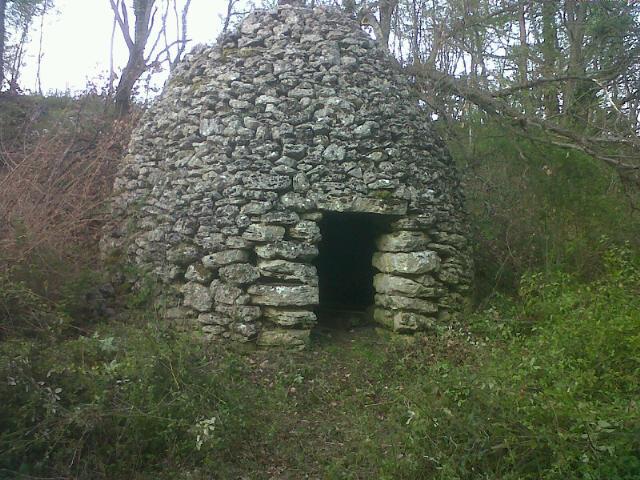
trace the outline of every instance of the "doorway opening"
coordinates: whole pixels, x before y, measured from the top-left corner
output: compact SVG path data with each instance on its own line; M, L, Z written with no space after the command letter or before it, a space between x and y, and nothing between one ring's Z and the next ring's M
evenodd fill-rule
M373 277L376 272L372 265L372 256L376 250L375 241L378 236L386 231L389 222L386 216L373 214L358 213L324 212L320 225L322 235L316 265L318 272L320 300L318 311L318 322L321 327L349 328L366 323L374 302L374 294Z

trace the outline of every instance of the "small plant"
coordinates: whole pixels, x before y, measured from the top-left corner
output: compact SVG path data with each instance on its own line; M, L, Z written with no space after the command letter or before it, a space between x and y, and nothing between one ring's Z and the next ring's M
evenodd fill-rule
M205 419L198 421L195 427L196 437L196 441L195 445L197 451L200 451L204 445L210 441L213 437L216 427L217 417L210 417L212 418Z
M66 319L62 316L55 315L51 304L44 298L37 294L22 281L15 281L9 272L0 272L0 338L16 334L33 334L44 331L51 332L52 328L59 327L66 323Z

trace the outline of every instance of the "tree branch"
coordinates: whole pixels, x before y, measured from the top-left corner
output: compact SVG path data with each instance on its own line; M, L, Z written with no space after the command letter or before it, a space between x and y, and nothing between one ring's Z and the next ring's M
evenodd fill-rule
M120 1L109 0L114 13L114 17L120 27L124 39L127 46L130 51L134 49L134 43L131 37L130 30L130 24L129 26L127 11L125 3ZM119 7L122 9L122 15L120 14Z
M602 143L610 144L614 143L623 144L633 147L634 152L640 152L640 140L636 138L616 137L589 137L536 117L523 114L502 101L476 88L470 87L467 83L452 76L421 65L405 68L408 73L445 93L456 95L474 104L487 113L504 119L508 119L523 130L534 128L542 131L554 137L549 143L585 153L606 163L622 171L631 171L640 170L640 159L637 154L629 157L637 163L629 163L618 159L600 150L597 144Z

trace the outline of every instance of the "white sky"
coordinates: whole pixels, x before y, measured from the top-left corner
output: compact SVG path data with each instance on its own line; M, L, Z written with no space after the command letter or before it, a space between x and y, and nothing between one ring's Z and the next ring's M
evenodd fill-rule
M109 62L109 52L113 15L108 0L54 0L57 13L52 12L45 18L43 54L41 79L44 93L48 93L69 91L73 93L83 90L88 81L96 81L99 87L105 85L108 74ZM226 0L192 0L188 26L189 38L193 40L187 48L188 52L194 44L213 42L219 34L222 27L221 16L226 10ZM34 22L29 52L20 82L21 86L28 90L36 90L36 69L40 19ZM117 73L127 61L127 50L119 30L116 33L115 64ZM161 85L167 74L158 76L157 80ZM132 0L125 0L131 6Z

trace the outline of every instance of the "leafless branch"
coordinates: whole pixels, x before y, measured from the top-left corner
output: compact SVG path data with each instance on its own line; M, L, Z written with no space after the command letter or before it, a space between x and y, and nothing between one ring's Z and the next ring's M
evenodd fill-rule
M125 3L120 0L109 0L112 9L114 13L114 17L118 24L123 35L123 37L127 46L130 51L134 49L134 43L131 37L130 31L130 27L128 19L127 9Z
M594 157L621 171L635 171L640 170L640 160L637 153L627 157L623 160L607 153L597 146L601 143L622 143L632 147L636 152L640 152L640 139L608 136L604 137L589 137L532 115L526 115L513 108L504 102L477 88L473 88L465 82L450 75L422 66L414 66L406 69L407 72L426 83L432 88L436 88L442 92L460 97L474 104L487 113L491 115L499 116L503 119L507 119L523 130L532 129L540 130L551 136L550 144L582 152Z

